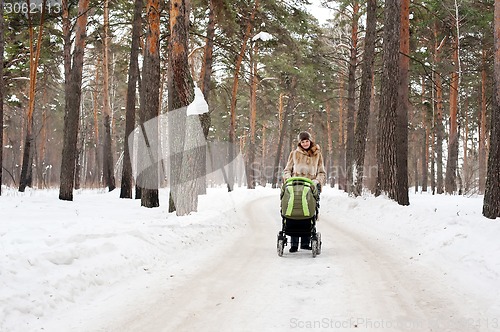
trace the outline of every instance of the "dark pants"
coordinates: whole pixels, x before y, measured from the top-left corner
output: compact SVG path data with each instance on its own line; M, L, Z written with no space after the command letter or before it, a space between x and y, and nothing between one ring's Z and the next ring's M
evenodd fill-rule
M310 244L310 236L302 236L301 239L301 247L308 247ZM297 247L298 249L299 241L299 237L293 236L291 236L291 247Z

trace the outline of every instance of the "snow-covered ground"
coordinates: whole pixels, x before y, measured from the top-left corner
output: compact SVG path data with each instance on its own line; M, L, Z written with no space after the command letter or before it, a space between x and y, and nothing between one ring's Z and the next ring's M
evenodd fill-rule
M411 206L403 207L383 197L350 198L336 189L326 188L321 196L321 211L318 229L323 234L323 252L314 259L308 250L278 257L276 253L276 235L281 226L279 214L279 191L271 188L237 189L230 194L223 188L214 188L200 198L199 211L181 218L167 212L167 191L161 191L161 207L156 209L141 208L139 201L118 199L119 190L112 192L83 190L76 193L74 202L59 201L57 190L29 190L23 193L4 188L0 201L0 331L191 331L199 329L206 331L368 330L419 331L500 331L500 222L481 217L482 197L434 196L427 194L411 194Z

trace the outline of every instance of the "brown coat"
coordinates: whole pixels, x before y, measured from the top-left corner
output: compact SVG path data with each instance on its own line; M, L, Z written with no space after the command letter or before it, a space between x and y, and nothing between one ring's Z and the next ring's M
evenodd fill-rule
M324 185L326 181L326 174L320 146L312 142L311 143L311 147L307 150L305 150L298 144L297 148L290 153L287 164L285 168L283 177L285 181L292 176L305 177L312 180L316 180L322 185Z

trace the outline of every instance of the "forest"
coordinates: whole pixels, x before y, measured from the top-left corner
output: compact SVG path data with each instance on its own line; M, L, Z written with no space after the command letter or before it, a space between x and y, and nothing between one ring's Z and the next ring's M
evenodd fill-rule
M250 189L260 186L280 186L283 167L300 131L308 130L323 151L329 184L354 196L384 194L401 205L409 205L409 190L440 195L484 195L483 216L494 219L500 215L500 2L491 0L321 0L321 5L333 15L322 23L307 9L308 0L1 0L0 31L0 165L0 182L4 187L28 188L59 188L59 199L73 201L73 192L81 188L105 188L120 191L120 198L139 198L144 207L158 207L158 188L170 187L169 210L183 216L197 209L198 197L211 185L226 185L230 192L238 184ZM205 176L217 169L224 175L217 184ZM205 105L208 109L190 114L189 105Z

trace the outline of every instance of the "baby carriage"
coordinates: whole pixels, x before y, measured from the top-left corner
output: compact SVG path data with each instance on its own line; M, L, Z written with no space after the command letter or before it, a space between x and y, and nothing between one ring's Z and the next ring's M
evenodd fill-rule
M283 256L284 248L288 243L287 236L295 236L299 237L306 236L310 236L312 252L313 257L321 253L321 234L316 231L316 222L319 210L319 192L317 187L310 179L301 177L292 177L285 181L280 194L281 202L282 230L278 233L277 242L277 248L278 256Z

